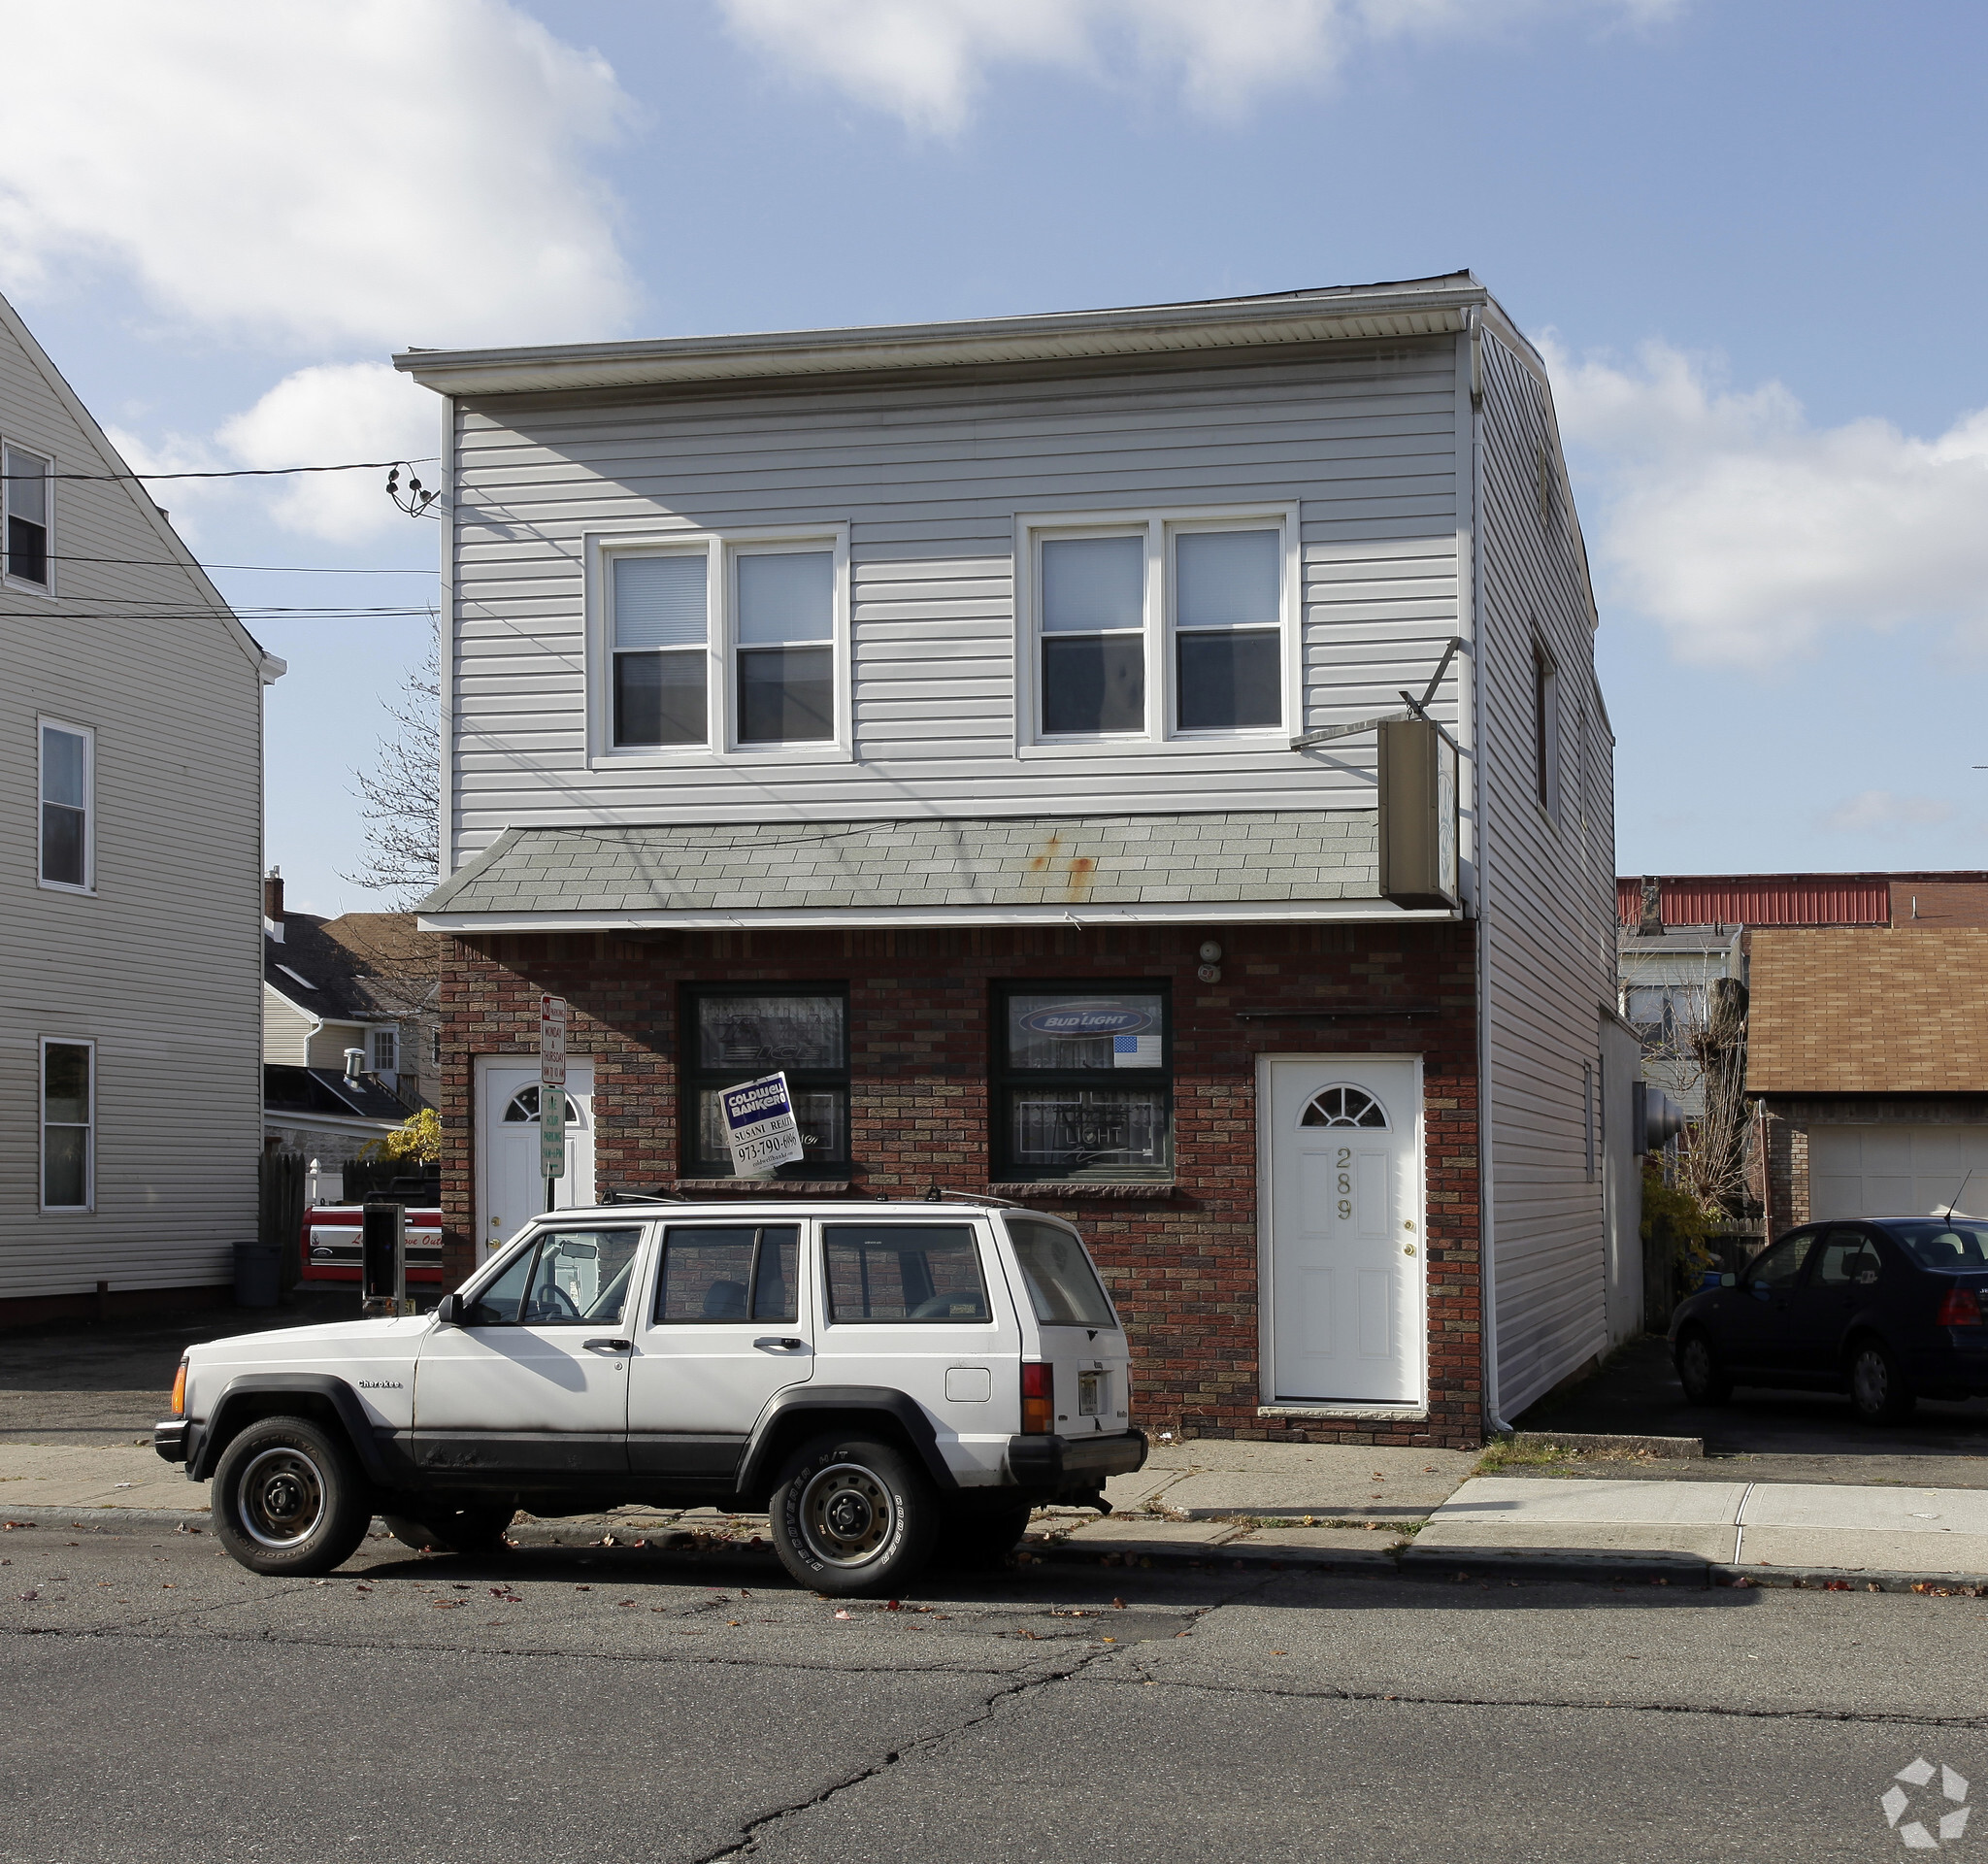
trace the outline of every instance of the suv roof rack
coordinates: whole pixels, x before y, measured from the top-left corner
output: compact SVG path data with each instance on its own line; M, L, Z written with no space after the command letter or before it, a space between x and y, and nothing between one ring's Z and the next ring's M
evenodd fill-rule
M983 1206L1007 1209L1023 1209L1028 1208L1017 1201L990 1193L980 1193L959 1190L933 1183L924 1195L924 1202L941 1202L948 1198Z
M665 1186L658 1186L647 1192L611 1189L604 1193L600 1201L602 1208L620 1204L665 1202L687 1203L691 1201L679 1192Z

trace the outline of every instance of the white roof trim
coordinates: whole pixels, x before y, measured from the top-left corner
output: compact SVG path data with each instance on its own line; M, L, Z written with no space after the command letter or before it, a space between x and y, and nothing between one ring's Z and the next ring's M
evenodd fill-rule
M422 914L417 922L420 930L452 933L543 933L580 931L701 930L847 930L906 927L1041 926L1083 927L1133 924L1298 923L1327 919L1363 922L1445 921L1462 915L1445 910L1401 910L1375 898L1267 903L1208 901L1089 906L944 907L834 907L810 910L668 911Z
M1489 303L1488 292L1469 273L1421 281L1295 292L1268 297L946 322L473 350L413 350L394 356L394 366L444 395L495 394L687 383L944 366L954 367L1241 349L1328 341L1399 339L1456 333L1464 328L1466 310Z

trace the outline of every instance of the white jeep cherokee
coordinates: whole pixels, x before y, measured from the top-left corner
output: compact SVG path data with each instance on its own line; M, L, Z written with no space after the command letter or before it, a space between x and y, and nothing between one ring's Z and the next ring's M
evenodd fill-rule
M989 1203L626 1203L537 1218L429 1315L342 1322L220 1340L188 1350L155 1448L196 1481L212 1479L215 1529L235 1559L262 1574L323 1574L351 1555L377 1511L404 1543L469 1552L498 1548L514 1509L556 1517L628 1504L770 1511L777 1552L796 1580L829 1593L886 1593L902 1587L936 1551L956 1560L996 1560L1019 1542L1031 1508L1055 1500L1100 1506L1106 1478L1142 1467L1146 1439L1130 1425L1127 1341L1077 1231L1059 1219Z

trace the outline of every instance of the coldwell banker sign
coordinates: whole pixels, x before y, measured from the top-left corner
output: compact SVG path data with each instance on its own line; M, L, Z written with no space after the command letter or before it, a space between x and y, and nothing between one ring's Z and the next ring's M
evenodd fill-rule
M744 1176L771 1171L780 1165L799 1161L805 1156L784 1072L720 1090L719 1101L735 1173Z

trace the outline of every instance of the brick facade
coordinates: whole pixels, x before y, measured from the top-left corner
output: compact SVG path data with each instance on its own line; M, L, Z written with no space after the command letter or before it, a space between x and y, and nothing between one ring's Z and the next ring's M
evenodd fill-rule
M930 1184L982 1192L988 1187L990 986L994 981L1171 979L1175 1020L1175 1177L1172 1183L1032 1189L1028 1203L1079 1221L1126 1318L1136 1360L1140 1423L1200 1436L1456 1446L1482 1441L1482 1384L1474 925L1413 922L1400 926L988 929L892 931L492 935L453 941L443 970L444 1215L448 1277L467 1275L474 1257L474 1058L536 1054L539 992L551 991L571 1004L570 1052L593 1060L596 1187L647 1188L679 1181L676 1025L683 983L847 982L850 1007L852 1182L819 1194L920 1196ZM1431 1402L1426 1423L1258 1415L1256 1055L1362 1052L1423 1055ZM1426 1006L1429 1014L1242 1017L1237 1013L1320 1005ZM1225 948L1219 982L1197 981L1198 947L1212 936Z

